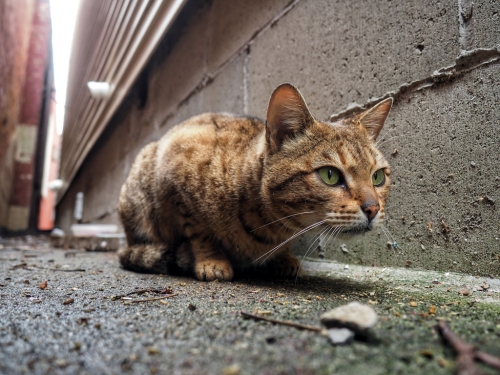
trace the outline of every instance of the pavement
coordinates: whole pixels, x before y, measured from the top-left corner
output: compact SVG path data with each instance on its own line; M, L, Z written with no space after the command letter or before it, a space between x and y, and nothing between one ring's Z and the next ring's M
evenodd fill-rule
M257 374L454 374L456 353L439 338L434 328L439 319L446 319L454 333L488 353L500 357L500 280L489 277L476 277L460 274L407 269L366 267L308 260L304 262L305 273L295 280L248 275L238 277L232 282L200 282L188 277L134 273L121 269L114 252L91 252L75 249L54 249L45 238L25 237L0 241L0 374L220 374L224 375ZM267 317L320 327L319 316L326 310L355 301L373 306L379 316L379 322L375 328L375 339L367 342L355 341L343 346L334 346L320 333L244 318L240 311L256 313ZM484 374L496 374L498 370L479 365ZM169 296L165 299L142 302L136 300Z

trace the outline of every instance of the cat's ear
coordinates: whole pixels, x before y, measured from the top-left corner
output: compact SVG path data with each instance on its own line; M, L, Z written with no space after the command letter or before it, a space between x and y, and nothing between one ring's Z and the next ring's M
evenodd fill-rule
M393 98L389 98L382 101L370 109L364 112L357 116L358 122L362 124L366 129L370 137L374 140L378 137L392 106L393 102Z
M297 134L303 131L308 125L314 121L301 94L295 87L290 84L285 83L277 87L271 96L267 112L266 131L266 139L268 143L273 151L279 150L286 138L292 138Z

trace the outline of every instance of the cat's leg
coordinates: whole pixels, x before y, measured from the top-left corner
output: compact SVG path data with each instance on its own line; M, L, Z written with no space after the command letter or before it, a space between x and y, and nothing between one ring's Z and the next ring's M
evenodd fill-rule
M301 266L301 262L297 258L292 255L289 249L286 249L268 261L266 264L269 272L277 275L284 276L294 277L301 274L302 270Z
M166 246L158 244L145 244L128 244L126 247L119 250L118 255L120 262L125 269L141 272L152 273L167 273L169 264L168 253Z
M197 280L212 281L216 279L220 281L227 281L232 280L234 273L233 269L227 257L220 249L216 249L212 243L206 242L199 239L195 239L191 241L191 247L194 260L194 272Z

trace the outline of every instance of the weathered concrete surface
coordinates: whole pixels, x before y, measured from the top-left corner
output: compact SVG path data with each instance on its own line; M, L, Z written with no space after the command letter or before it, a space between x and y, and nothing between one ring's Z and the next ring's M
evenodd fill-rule
M461 45L463 49L472 50L470 49L485 47L500 46L500 10L498 2L493 0L476 2L469 0L459 0Z
M215 0L212 5L210 29L208 35L208 69L211 73L216 70L230 58L249 41L271 20L287 5L293 1L289 0L277 0L273 1L263 0L245 1L247 0L234 0L229 2L224 0Z
M208 5L199 10L182 36L173 48L169 56L151 75L151 83L148 96L154 99L147 102L148 106L147 110L151 115L159 119L166 118L177 108L178 104L182 101L196 88L207 72L206 61L206 32L209 25L210 17L210 13Z
M160 130L159 135L162 135L169 130L173 126L193 116L206 112L225 112L242 114L244 110L243 85L244 65L247 54L244 52L238 56L218 75L212 80L201 90L193 93L190 97L183 101L176 112L166 121L164 126Z
M457 35L457 20L456 2L451 0L441 2L427 1L400 2L396 1L358 1L354 2L313 0L300 2L272 28L252 45L249 63L249 112L264 117L270 92L281 83L290 82L299 87L313 113L318 119L326 120L333 110L354 101L361 102L380 94L402 83L428 76L439 67L451 64L460 51Z
M355 266L345 269L343 264L307 262L307 274L293 280L240 277L229 283L206 283L183 277L138 274L119 269L115 253L95 253L54 250L42 242L32 240L27 243L3 243L0 258L0 374L106 374L125 373L136 374L157 373L180 374L412 374L453 374L454 354L441 343L433 329L438 319L447 319L455 332L484 351L499 357L500 313L500 280L434 272L422 272L393 268L375 268ZM319 317L324 311L354 301L372 305L380 317L375 329L377 341L368 343L355 341L346 346L336 347L330 345L327 338L315 332L298 331L294 328L242 319L239 311L268 312L265 316L319 326ZM127 304L131 301L110 298L147 288L171 288L176 295L163 304L159 301ZM159 296L154 293L128 296L134 300ZM43 291L38 285L47 280L48 288ZM431 305L436 307L435 315L429 313ZM485 368L486 375L495 373Z
M389 239L381 228L361 238L351 237L333 241L326 251L326 257L349 263L404 266L409 261L412 267L423 267L446 271L459 271L482 275L500 275L500 222L498 218L500 171L498 160L498 148L500 137L497 126L500 120L500 114L494 108L499 99L500 85L500 65L493 65L475 70L450 84L446 84L404 96L397 102L380 137L380 146L392 166L392 183L385 225L391 234ZM295 246L299 253L308 248L309 237ZM387 248L387 241L398 241L400 249ZM342 251L339 246L345 242L349 252Z

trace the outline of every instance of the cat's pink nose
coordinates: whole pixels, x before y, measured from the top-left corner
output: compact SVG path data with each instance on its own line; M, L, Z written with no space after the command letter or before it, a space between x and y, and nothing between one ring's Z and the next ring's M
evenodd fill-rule
M369 222L371 222L375 217L379 211L380 210L380 206L378 202L377 203L371 202L367 202L361 206L361 208L364 213L367 217Z

